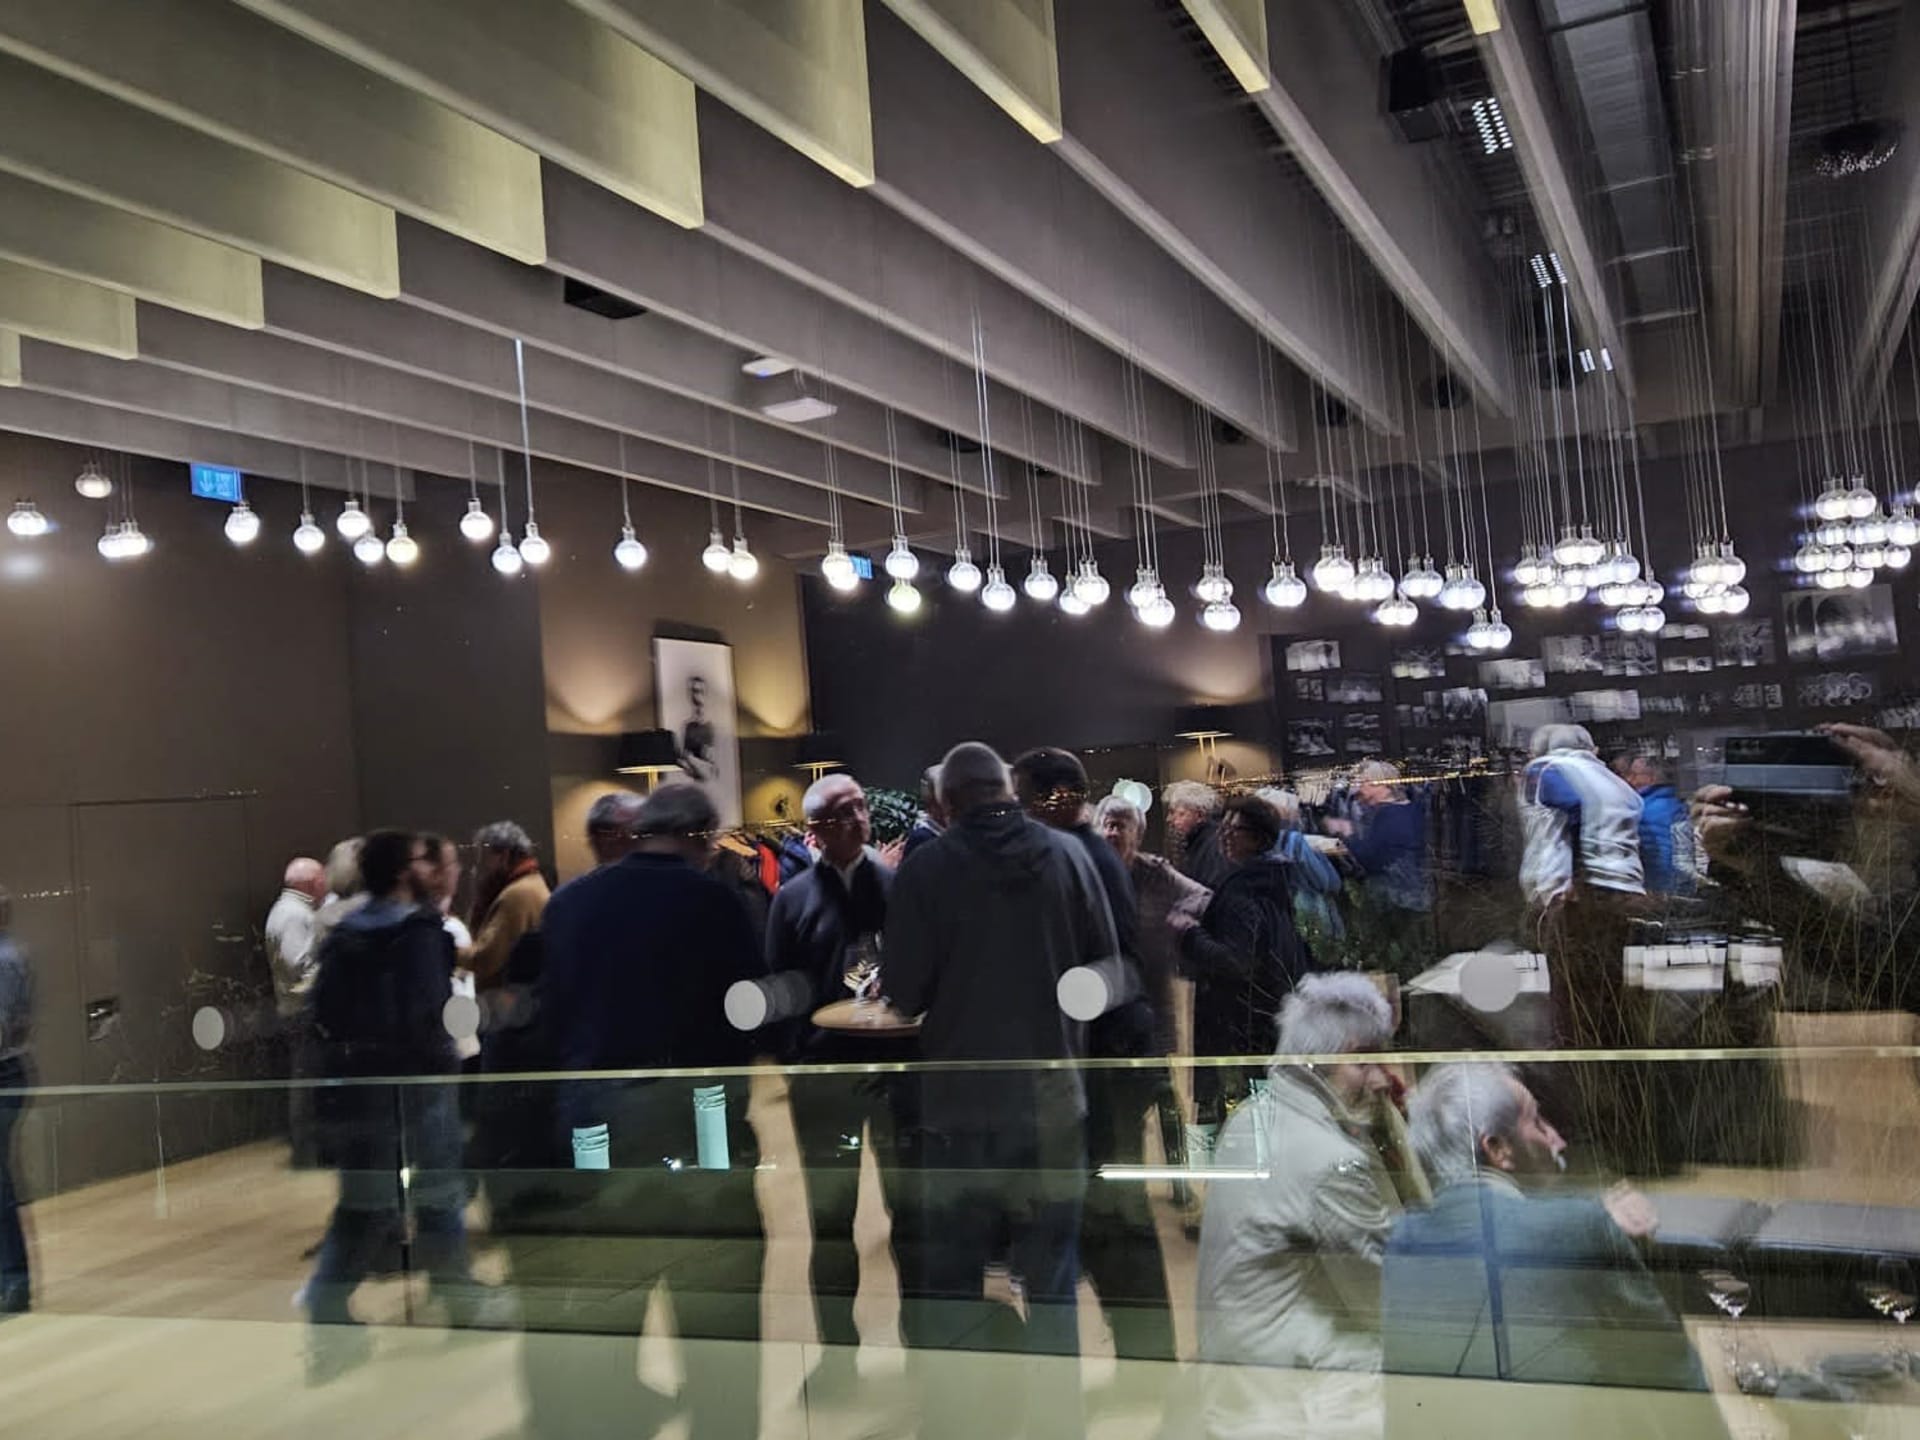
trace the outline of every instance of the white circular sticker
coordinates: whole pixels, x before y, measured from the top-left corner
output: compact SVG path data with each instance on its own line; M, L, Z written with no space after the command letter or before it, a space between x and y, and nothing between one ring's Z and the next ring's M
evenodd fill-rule
M750 980L740 980L730 986L724 998L724 1009L727 1019L737 1030L748 1032L760 1028L767 1020L771 1006L767 995L761 984Z
M456 1040L471 1039L477 1035L480 1019L480 1010L476 999L468 995L454 994L444 1003L442 1013L443 1025L448 1034Z
M1465 962L1459 973L1460 994L1465 1003L1482 1013L1497 1013L1509 1007L1520 992L1521 977L1512 954L1483 952L1474 955Z
M204 1051L217 1050L224 1042L227 1030L227 1023L223 1014L215 1007L203 1006L192 1016L191 1027L192 1037L196 1046Z

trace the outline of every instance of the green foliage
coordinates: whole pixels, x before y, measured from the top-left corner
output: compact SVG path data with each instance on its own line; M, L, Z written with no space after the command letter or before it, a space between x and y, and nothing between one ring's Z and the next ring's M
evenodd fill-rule
M878 845L884 845L905 837L919 816L919 804L917 798L905 791L875 787L866 792L871 819L873 842Z

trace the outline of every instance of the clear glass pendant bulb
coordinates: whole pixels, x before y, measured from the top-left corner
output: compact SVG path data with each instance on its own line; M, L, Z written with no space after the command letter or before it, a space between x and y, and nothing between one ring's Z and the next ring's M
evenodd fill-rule
M1885 537L1888 543L1897 546L1911 548L1920 542L1920 524L1906 505L1899 505L1893 510L1887 520Z
M1832 522L1845 519L1848 513L1848 500L1846 491L1835 482L1830 482L1819 494L1814 503L1814 513L1821 521Z
M16 502L7 519L7 527L12 534L23 539L36 538L45 534L50 527L46 518L32 500L23 499Z
M1090 613L1092 607L1080 597L1076 585L1070 583L1062 589L1057 601L1058 608L1064 613L1075 618L1082 617Z
M491 566L502 576L512 577L520 574L524 566L522 555L507 535L502 534L499 542L490 557Z
M353 544L352 551L355 558L364 566L371 568L381 563L385 558L385 547L378 535L369 531L358 538Z
M1059 581L1052 575L1045 556L1036 554L1031 557L1029 570L1023 582L1023 590L1030 599L1040 603L1051 603L1059 594Z
M997 565L989 565L986 572L986 580L981 592L982 603L990 612L1005 613L1013 608L1017 599L1014 589L1008 582L1002 568Z
M1307 597L1307 586L1298 576L1292 563L1287 561L1274 561L1271 577L1264 588L1264 598L1268 604L1281 609L1298 608Z
M896 579L889 589L886 597L888 606L900 615L911 615L918 612L922 605L922 597L917 588L907 579Z
M919 561L904 536L896 535L891 548L884 560L884 568L887 575L896 581L910 581L917 577L920 567Z
M460 518L459 529L464 538L476 544L484 542L494 536L495 522L478 497L470 497L467 509Z
M396 519L385 547L386 558L400 568L408 568L418 560L419 546L410 534L404 521Z
M851 559L841 541L836 539L830 540L820 566L822 576L837 590L847 590L858 584L858 577Z
M1126 594L1126 601L1131 608L1137 611L1150 602L1163 592L1157 576L1151 567L1139 567L1136 571L1136 581Z
M1241 614L1231 600L1222 599L1209 602L1203 608L1201 618L1204 627L1218 633L1232 632L1240 625Z
M1887 548L1883 562L1886 569L1898 571L1906 569L1913 554L1910 546L1890 544Z
M1171 599L1162 592L1136 610L1136 616L1143 625L1156 630L1163 630L1170 626L1177 616L1177 610Z
M958 592L970 594L978 590L982 583L982 574L964 545L955 550L953 561L946 573L947 583Z
M540 533L536 522L530 519L523 526L523 535L518 547L520 556L527 565L536 568L547 563L551 556L551 546Z
M1110 598L1111 585L1099 571L1097 561L1090 558L1082 562L1073 587L1078 598L1090 608L1102 605Z
M355 542L372 530L372 522L357 499L349 498L345 502L336 522L336 531L344 540Z
M1321 555L1310 571L1313 585L1322 592L1337 594L1354 580L1356 571L1352 563L1347 557L1343 546L1336 544L1322 546Z
M113 490L113 482L93 460L87 460L76 477L74 487L77 493L85 499L97 501L108 498Z
M1864 519L1873 514L1878 508L1878 500L1872 491L1856 480L1855 484L1846 492L1846 515L1852 519Z
M326 544L326 533L316 522L311 512L303 512L298 525L292 535L293 544L301 554L310 556L319 553Z
M647 547L638 539L632 525L623 525L620 538L613 548L613 555L618 565L623 569L630 572L638 571L645 565L649 557Z
M711 530L709 542L701 554L702 565L710 572L717 575L727 574L729 570L732 552L723 539L720 531L716 528Z
M728 556L727 573L734 581L745 584L757 578L760 567L758 559L751 551L747 541L742 535L735 539Z

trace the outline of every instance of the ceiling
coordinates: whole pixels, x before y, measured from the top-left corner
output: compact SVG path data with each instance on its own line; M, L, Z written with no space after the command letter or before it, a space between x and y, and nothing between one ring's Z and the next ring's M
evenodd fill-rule
M994 522L1010 533L1201 523L1214 470L1231 515L1265 512L1272 490L1343 466L1418 464L1436 376L1472 391L1485 445L1526 429L1547 345L1529 330L1533 254L1563 261L1566 312L1583 345L1607 348L1649 427L1701 409L1758 415L1780 386L1780 338L1814 275L1846 306L1858 382L1876 385L1892 364L1920 278L1911 149L1849 190L1813 175L1821 135L1861 110L1899 112L1891 86L1920 25L1897 0L1059 0L145 0L10 0L0 11L0 428L340 488L361 468L519 480L523 444L545 484L617 476L739 503L774 550L816 554L837 518L857 545L902 529L924 545ZM1388 112L1382 60L1408 50L1427 103ZM1703 324L1712 346L1714 400L1670 358ZM1358 418L1363 447L1327 445L1326 415ZM769 407L808 398L832 409L811 419Z

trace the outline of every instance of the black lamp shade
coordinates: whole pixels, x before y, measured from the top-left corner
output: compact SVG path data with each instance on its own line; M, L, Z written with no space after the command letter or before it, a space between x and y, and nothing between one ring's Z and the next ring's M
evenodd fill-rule
M1234 734L1233 717L1228 707L1216 705L1185 706L1176 713L1174 734L1184 738L1204 737L1211 738L1225 737Z
M621 737L616 768L621 773L654 773L679 767L679 750L673 732L663 729L624 733Z
M796 743L794 764L801 768L838 766L845 763L845 752L840 736L831 732L816 732L801 736Z

